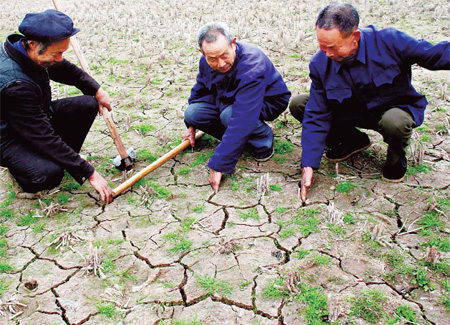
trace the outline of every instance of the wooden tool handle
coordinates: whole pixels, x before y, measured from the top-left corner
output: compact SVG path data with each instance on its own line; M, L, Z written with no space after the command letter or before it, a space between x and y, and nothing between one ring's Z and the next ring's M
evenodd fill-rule
M122 159L129 157L129 156L118 133L112 117L112 113L104 106L102 109L102 115L105 121L110 132L111 136ZM85 58L82 52L78 42L75 36L70 37L70 42L80 64L82 69L88 74L92 75L89 68ZM59 0L53 0L54 6L58 11L62 11Z
M113 190L113 196L116 197L124 191L133 185L142 178L165 163L172 158L177 155L190 145L190 140L186 140L166 154L155 161L147 167L130 178L126 181L121 184ZM198 139L204 135L204 132L198 131L195 136L195 139Z

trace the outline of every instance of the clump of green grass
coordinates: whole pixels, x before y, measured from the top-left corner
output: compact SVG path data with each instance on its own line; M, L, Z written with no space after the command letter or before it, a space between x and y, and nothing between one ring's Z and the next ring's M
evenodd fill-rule
M99 314L103 315L114 320L116 320L116 316L117 316L119 312L117 310L114 303L106 303L104 302L96 306L98 310Z
M150 162L150 163L155 161L158 159L158 155L154 153L154 150L153 150L145 148L137 151L136 155L138 159L146 160Z
M300 209L297 216L286 221L279 221L278 223L282 230L279 233L280 237L286 238L300 231L304 237L308 236L312 233L320 231L317 226L320 221L319 217L317 216L321 211L317 209Z
M374 324L379 323L381 319L385 317L385 304L387 301L387 297L380 291L376 289L365 289L357 296L349 299L351 306L349 316L354 317L358 317L363 319L369 323Z
M189 173L191 169L190 167L184 166L186 167L181 167L177 172L177 174L181 175L185 175Z
M196 213L200 213L204 211L205 207L204 205L196 205L193 210Z
M387 323L390 325L398 324L403 320L405 320L407 324L417 324L418 321L417 312L409 306L405 305L399 305L395 311L394 316L389 319Z
M277 185L269 185L269 189L273 191L280 191L282 190L281 186Z
M157 129L156 128L154 125L148 124L140 124L138 125L133 126L133 129L137 130L139 132L143 135L145 135Z
M199 275L196 278L197 284L211 295L212 294L217 293L223 296L229 296L232 292L232 285L226 281L222 281L213 277L206 275L203 277Z
M291 296L291 294L287 289L285 290L280 289L280 287L283 287L285 279L283 278L276 278L276 279L269 281L264 291L264 296L267 298L276 299L280 299L287 298Z
M9 273L13 271L14 270L13 268L8 262L4 261L0 261L0 273Z
M340 193L347 194L352 190L356 188L358 186L355 184L353 184L347 181L346 181L339 183L336 187L336 191Z
M172 247L168 250L173 254L177 254L186 252L190 250L193 242L193 240L188 240L182 235L175 233L169 233L163 236L164 240L168 241L172 243Z
M294 149L292 143L287 141L281 141L277 139L275 139L274 144L274 152L278 154L283 154L281 155L292 153Z
M208 153L203 153L196 158L189 166L192 167L199 166L197 165L202 165L206 164L208 160L212 157L212 152L206 152Z
M238 211L239 214L241 218L245 220L249 219L260 220L260 217L256 208L251 208L242 211Z

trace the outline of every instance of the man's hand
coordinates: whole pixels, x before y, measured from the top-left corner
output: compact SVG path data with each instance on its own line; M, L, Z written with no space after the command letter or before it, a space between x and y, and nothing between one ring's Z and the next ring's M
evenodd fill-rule
M102 108L105 107L110 111L111 111L111 100L107 92L103 90L104 89L100 87L95 95L95 97L97 100L99 104L99 114L102 115Z
M312 182L313 174L313 168L309 167L303 167L302 173L301 186L301 190L300 194L301 200L304 204L306 201L308 189L310 188Z
M195 145L195 130L191 125L182 136L182 141L189 140L192 147L196 146Z
M221 172L218 172L211 169L210 172L209 181L215 193L217 194L220 185L222 174Z
M111 203L113 198L112 191L112 190L105 179L96 171L94 171L94 173L88 179L92 187L100 194L102 202L105 204Z

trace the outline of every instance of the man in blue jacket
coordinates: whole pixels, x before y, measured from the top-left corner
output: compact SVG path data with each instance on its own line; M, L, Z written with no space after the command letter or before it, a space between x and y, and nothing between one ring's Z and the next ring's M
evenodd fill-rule
M0 165L6 167L25 192L23 198L30 198L30 194L58 186L66 169L80 184L87 180L100 195L103 202L108 203L112 201L112 191L107 182L87 161L80 157L79 152L98 111L104 106L111 110L109 96L92 77L62 57L63 53L68 49L70 38L79 31L68 16L58 11L50 9L44 12L27 14L18 28L21 34L11 34L0 47ZM52 101L51 96L50 80L76 86L86 95Z
M263 121L271 121L278 117L287 107L291 94L283 80L281 75L267 56L259 49L254 46L236 41L225 24L216 22L204 25L199 31L197 39L200 51L203 55L200 60L197 78L188 101L189 105L185 112L185 123L188 129L183 136L183 140L190 140L191 146L195 145L195 129L199 129L221 140L208 164L210 171L209 181L213 189L217 194L223 173L232 173L243 151L246 147L258 162L265 161L271 158L273 154L273 130Z
M324 7L316 20L316 32L320 50L312 58L309 66L311 81L310 95L301 95L294 97L290 105L290 112L303 123L302 138L302 167L301 198L304 203L313 177L313 169L318 169L325 146L329 147L325 157L332 161L343 161L352 155L369 147L370 141L367 135L355 128L360 127L378 131L388 145L386 161L382 171L383 180L397 183L404 179L407 168L405 149L409 143L413 128L421 125L424 119L424 111L428 103L425 97L417 92L411 84L411 65L416 64L431 70L450 69L450 42L441 42L435 45L423 40L417 40L408 35L393 28L380 29L372 25L359 29L359 15L354 7L346 3L337 2Z

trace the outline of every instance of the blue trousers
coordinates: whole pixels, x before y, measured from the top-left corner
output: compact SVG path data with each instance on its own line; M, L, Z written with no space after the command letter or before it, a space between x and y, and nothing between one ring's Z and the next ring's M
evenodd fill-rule
M185 111L184 120L187 127L191 126L204 132L220 140L229 124L231 118L233 106L231 105L226 107L221 111L214 105L204 102L199 103L194 103L188 106ZM267 153L271 153L273 145L273 130L264 122L258 119L257 128L251 133L246 145L251 154L258 155L263 155Z

